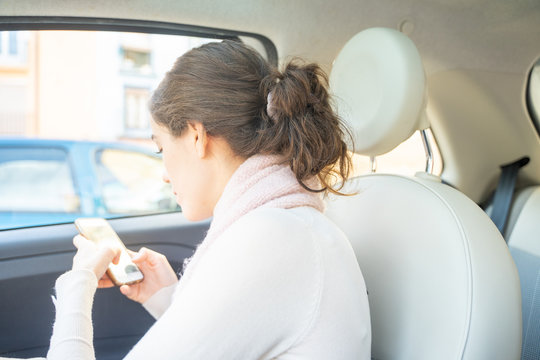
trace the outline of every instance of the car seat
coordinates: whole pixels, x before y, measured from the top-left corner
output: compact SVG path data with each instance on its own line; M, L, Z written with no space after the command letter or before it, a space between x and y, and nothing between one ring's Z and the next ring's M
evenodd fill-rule
M521 342L521 300L518 274L505 242L493 223L480 207L459 191L442 183L439 177L423 172L411 177L374 173L347 180L344 191L355 196L334 196L327 201L327 214L347 235L355 252L367 285L372 323L372 359L519 359ZM355 138L355 152L373 157L392 150L416 131L426 129L429 125L424 114L426 94L425 75L418 51L410 39L398 31L384 28L372 28L357 34L343 48L334 62L330 78L330 88L334 96L338 113L348 123Z
M509 221L504 235L508 242L508 246L517 266L521 282L523 319L523 342L521 360L527 360L540 359L540 234L539 230L540 208L540 186L532 186L521 190L516 195L510 212Z

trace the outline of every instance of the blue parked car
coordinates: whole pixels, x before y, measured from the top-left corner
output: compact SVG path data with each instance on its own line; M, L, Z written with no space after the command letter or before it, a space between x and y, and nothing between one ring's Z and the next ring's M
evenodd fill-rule
M0 229L9 229L47 224L71 222L79 216L95 216L108 218L132 215L174 211L179 209L169 185L161 181L162 163L160 156L145 147L121 143L11 138L0 139Z

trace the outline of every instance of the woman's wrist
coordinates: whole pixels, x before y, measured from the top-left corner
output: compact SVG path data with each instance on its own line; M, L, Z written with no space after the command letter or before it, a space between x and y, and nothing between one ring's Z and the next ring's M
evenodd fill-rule
M177 287L177 283L164 287L157 291L152 295L142 304L145 309L157 320L166 310L172 302L172 297Z
M87 281L91 285L97 288L98 280L95 272L89 269L85 268L80 268L78 269L72 269L64 273L57 278L56 283L58 287L58 282L72 281L75 277L79 281Z
M93 297L97 288L97 279L95 273L88 269L77 269L75 270L71 270L61 275L56 281L55 288L56 296L57 312L70 311L74 309L85 311L91 311L93 301Z

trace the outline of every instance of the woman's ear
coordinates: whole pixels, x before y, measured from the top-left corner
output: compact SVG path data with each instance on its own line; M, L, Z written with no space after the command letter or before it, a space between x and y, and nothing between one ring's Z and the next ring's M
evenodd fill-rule
M194 122L189 124L189 125L193 131L195 149L199 158L203 158L207 155L208 149L208 144L209 138L207 133L202 123L198 122Z

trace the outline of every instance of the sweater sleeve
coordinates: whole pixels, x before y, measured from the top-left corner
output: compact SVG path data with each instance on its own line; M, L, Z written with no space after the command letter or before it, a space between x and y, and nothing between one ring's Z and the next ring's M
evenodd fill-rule
M158 359L271 359L293 347L309 330L316 316L320 299L321 277L320 261L310 238L309 229L299 228L297 221L290 224L280 216L275 222L267 215L261 216L248 214L230 227L208 250L200 259L188 282L180 285L170 306L127 356L128 360L153 358Z
M93 344L93 331L91 315L93 299L97 286L97 280L95 274L89 270L77 270L67 272L59 277L56 282L56 318L54 326L47 359L52 360L69 359L95 359Z
M26 360L91 360L95 359L93 344L93 330L91 318L93 299L97 286L97 280L95 274L89 270L73 270L65 273L58 278L56 282L56 299L53 297L56 309L56 317L47 358L32 358ZM6 358L0 357L0 360L13 360L16 358Z
M144 303L143 302L143 307L156 319L160 318L165 311L170 305L172 301L172 297L177 287L178 283L176 283L170 286L162 288L153 295Z

